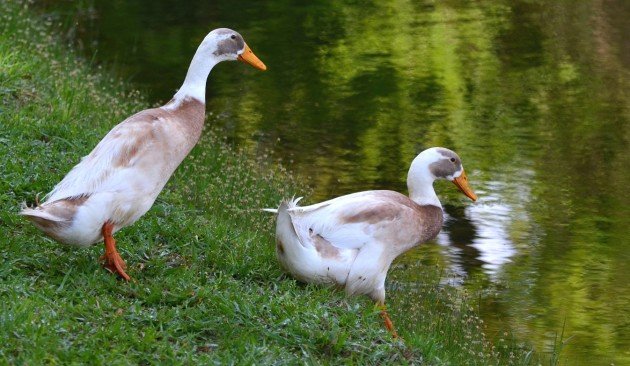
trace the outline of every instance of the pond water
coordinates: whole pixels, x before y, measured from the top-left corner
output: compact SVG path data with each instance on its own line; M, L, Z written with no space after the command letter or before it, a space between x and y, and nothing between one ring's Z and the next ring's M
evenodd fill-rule
M447 182L435 184L446 211L447 223L437 239L400 259L406 261L433 258L451 269L462 286L482 286L481 313L490 329L509 329L544 353L564 329L563 361L578 365L630 364L630 185L630 42L630 2L622 0L546 1L323 1L150 1L90 0L42 3L43 10L60 22L67 22L68 35L89 58L113 66L155 103L167 101L181 84L194 50L210 28L229 27L238 30L269 69L265 74L241 64L223 63L214 68L208 81L208 121L236 145L258 154L268 154L302 177L315 189L309 203L364 189L404 190L408 166L418 152L430 146L445 146L459 152L479 200L472 204Z

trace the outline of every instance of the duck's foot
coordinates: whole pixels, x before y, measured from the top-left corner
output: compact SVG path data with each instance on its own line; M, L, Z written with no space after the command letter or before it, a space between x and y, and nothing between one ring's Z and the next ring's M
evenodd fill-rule
M103 225L102 230L105 247L105 254L100 258L103 263L103 266L112 273L117 274L125 280L129 282L130 278L125 271L127 265L116 250L115 241L112 234L114 225L108 221Z
M395 339L399 338L398 334L395 329L393 323L388 314L386 310L386 308L384 304L380 304L382 305L378 305L381 310L380 314L384 321L385 326L390 333L391 333L393 338Z

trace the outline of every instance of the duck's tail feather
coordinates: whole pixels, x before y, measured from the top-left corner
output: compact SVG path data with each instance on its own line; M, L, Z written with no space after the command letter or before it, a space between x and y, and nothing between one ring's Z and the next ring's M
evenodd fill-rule
M60 217L56 216L50 213L43 210L39 209L39 207L34 208L24 207L19 214L23 216L32 221L39 221L44 220L54 222L63 222L67 219Z
M299 197L297 198L293 197L290 199L285 199L281 201L279 209L269 208L264 208L260 210L262 211L277 214L284 205L284 209L290 209L298 206L298 202L304 197Z
M304 246L300 239L291 217L288 211L293 208L297 207L297 204L302 197L296 198L282 200L278 209L278 215L276 227L276 237L287 244L292 243L299 243L299 246Z
M49 236L59 241L64 241L58 238L57 231L61 228L65 227L70 224L67 219L53 214L42 209L42 206L31 208L25 207L18 213L31 221L34 226Z
M302 200L303 197L296 197L298 198L292 197L291 199L287 200L286 201L289 210L290 209L298 206L299 201Z

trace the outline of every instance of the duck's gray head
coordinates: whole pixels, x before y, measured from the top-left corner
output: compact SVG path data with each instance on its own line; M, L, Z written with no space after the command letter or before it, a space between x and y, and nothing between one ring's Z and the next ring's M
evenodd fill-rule
M446 148L438 147L432 147L421 152L414 160L410 169L408 180L413 179L424 180L428 179L432 181L438 179L446 179L451 181L468 197L474 201L478 198L469 186L466 174L463 167L460 157L453 151Z
M221 61L230 60L238 60L247 63L256 68L264 71L266 68L265 64L253 53L239 33L233 30L226 28L219 28L212 31L207 35L202 43L203 46L206 47L211 56Z

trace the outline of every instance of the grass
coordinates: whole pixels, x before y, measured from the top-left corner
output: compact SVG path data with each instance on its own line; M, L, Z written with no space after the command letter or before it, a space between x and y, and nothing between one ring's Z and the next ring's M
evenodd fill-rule
M335 289L299 284L281 272L273 253L273 218L260 212L256 208L275 206L281 198L308 191L281 169L239 152L210 131L205 131L202 140L180 167L150 211L134 225L117 233L119 248L134 281L124 284L99 266L100 245L80 251L49 240L17 214L23 201L32 204L36 195L48 192L117 122L148 105L137 92L131 92L107 72L96 70L59 42L52 27L30 11L25 3L0 0L0 172L0 243L2 260L0 266L0 364L339 364L529 364L534 362L531 351L513 342L493 343L484 335L483 324L470 306L471 300L460 289L442 285L436 267L393 268L389 291L389 310L405 342L392 340L367 298L348 298ZM415 285L396 280L396 271L415 271L419 277Z

